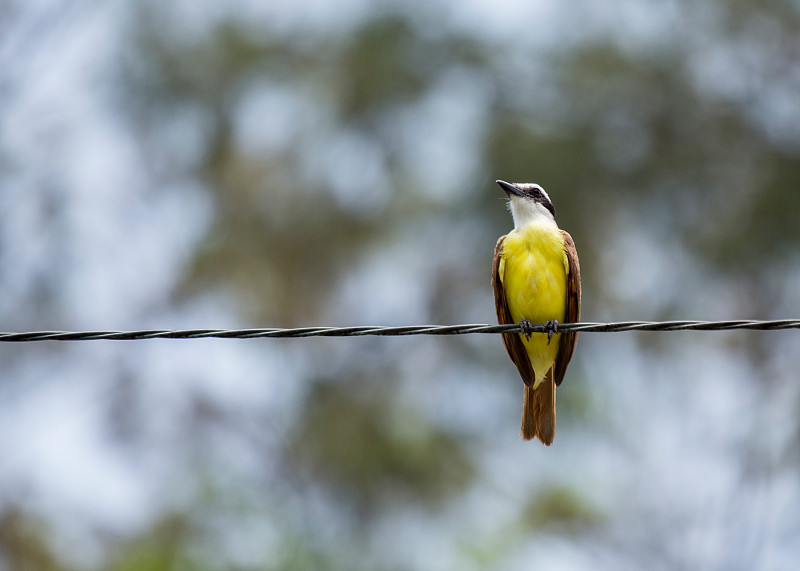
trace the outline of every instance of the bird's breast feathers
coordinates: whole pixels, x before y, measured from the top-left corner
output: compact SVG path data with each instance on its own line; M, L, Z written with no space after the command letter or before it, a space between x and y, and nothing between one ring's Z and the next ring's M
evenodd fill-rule
M514 230L508 234L504 241L501 256L500 278L502 282L511 316L516 323L525 318L534 323L543 323L553 319L563 322L566 315L568 262L564 248L564 237L555 224L532 224ZM559 345L558 334L549 343L546 335L534 334L530 340L523 339L538 381L543 378L555 360Z

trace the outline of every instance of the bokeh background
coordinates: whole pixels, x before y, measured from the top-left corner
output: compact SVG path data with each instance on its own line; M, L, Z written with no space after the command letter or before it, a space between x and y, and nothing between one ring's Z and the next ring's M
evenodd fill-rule
M585 320L787 318L800 313L800 5L794 0L459 1L303 0L174 1L5 0L0 6L0 328L5 331L493 322L490 262L495 240L512 227L496 178L541 183L554 199L560 224L572 233L582 259ZM800 335L794 332L584 334L559 396L555 446L523 443L518 435L523 386L498 337L157 341L5 344L0 349L0 568L9 570L348 569L795 569L800 555Z

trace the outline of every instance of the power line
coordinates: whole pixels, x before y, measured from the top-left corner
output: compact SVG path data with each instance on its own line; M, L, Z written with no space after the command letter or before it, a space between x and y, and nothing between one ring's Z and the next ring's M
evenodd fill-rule
M12 333L0 333L0 342L61 341L170 339L197 339L201 338L238 339L317 337L440 335L460 335L478 333L492 334L522 332L522 326L518 324L505 325L463 324L446 326L436 325L402 326L393 327L377 326L283 328L235 329L148 330L130 331L89 331L79 332L47 331ZM740 329L769 331L793 329L800 329L800 319L766 321L752 320L718 321L666 321L660 322L634 321L601 323L589 322L558 324L556 332L613 333L627 331L723 331ZM547 324L533 324L527 329L534 333L548 333L552 330Z

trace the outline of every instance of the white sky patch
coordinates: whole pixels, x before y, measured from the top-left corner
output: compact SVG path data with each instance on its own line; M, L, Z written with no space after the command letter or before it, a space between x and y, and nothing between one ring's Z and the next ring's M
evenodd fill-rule
M348 273L342 284L338 303L331 304L338 309L333 321L351 324L367 324L380 323L390 325L403 325L425 321L427 316L426 303L431 284L430 266L417 248L419 241L406 239L389 246L385 245L363 259L361 263Z
M750 69L751 57L730 45L717 42L710 42L704 49L698 51L690 61L690 71L695 87L703 94L741 103L750 95L754 77Z
M797 127L800 122L800 80L800 65L793 70L793 76L789 82L776 82L763 90L763 96L758 103L753 115L763 127L770 139L781 146L796 149L800 148L800 132Z
M468 0L464 2L453 2L453 9L447 14L452 26L456 29L492 37L499 41L522 49L551 50L555 46L567 46L606 38L621 45L624 49L639 50L645 47L669 42L673 40L681 20L680 8L674 0L645 1L641 0L627 0L620 2L599 2L591 0L578 0L573 2L561 3L548 0L529 1L521 0L505 0L489 3L478 0ZM580 20L576 19L576 14L580 14Z
M625 228L624 232L615 233L612 242L602 251L602 262L606 279L606 290L614 297L616 302L628 308L632 313L637 306L648 315L657 315L676 301L674 297L687 270L688 256L682 251L680 241L663 239L666 230L651 223L643 227L641 221L633 219L633 213L627 216L626 211L618 213L618 219L614 223Z
M800 143L797 125L800 120L800 99L796 96L800 89L800 64L790 54L792 39L784 36L781 26L777 21L763 17L750 19L737 34L723 40L719 33L702 36L699 29L694 32L694 49L689 60L689 71L693 85L703 96L738 105L754 124L778 145L797 148Z
M174 423L169 417L176 412L182 412L185 406L190 405L193 396L202 396L222 408L237 409L258 408L274 401L286 402L297 389L295 383L285 383L283 379L299 377L302 370L292 365L293 361L289 355L282 356L283 351L265 341L247 341L227 344L212 340L202 341L191 343L181 343L159 342L151 344L138 352L139 367L144 369L141 382L147 401L145 408L153 412L153 422L160 422L165 428ZM203 359L196 359L198 343L203 346Z
M487 34L526 46L535 45L545 46L557 41L559 32L558 23L559 12L558 3L545 0L503 0L491 3L480 0L468 0L464 1L452 0L451 8L447 13L451 25L457 30L461 29L473 33L479 30L481 34Z
M16 235L39 233L32 228L47 228L50 232L18 251L22 266L39 260L64 266L64 277L60 293L72 313L66 317L74 327L131 323L150 302L154 291L161 291L175 280L181 266L174 256L186 255L188 244L196 240L209 217L204 193L183 194L178 198L169 192L144 192L151 182L144 175L137 152L126 132L106 107L105 56L112 54L119 13L111 9L95 12L81 24L81 33L70 37L31 81L23 83L23 92L12 98L3 123L3 142L10 151L14 166L10 211L20 213L22 218L10 217ZM25 272L20 272L17 283L25 285ZM45 193L25 186L41 186L49 190ZM176 248L162 247L166 239ZM42 217L58 213L53 221ZM155 223L168 233L157 232ZM55 233L63 238L54 242Z
M619 519L610 523L610 529L617 528L633 547L641 540L628 527L632 522L649 521L642 533L654 533L659 529L670 529L666 546L686 561L714 562L725 556L729 545L745 528L732 524L756 507L769 513L783 505L778 497L742 497L742 490L756 488L760 483L747 480L750 469L742 457L730 454L731 446L742 451L764 435L751 410L763 401L758 374L746 358L732 355L723 339L703 340L708 334L687 333L688 339L666 338L667 346L657 353L647 356L637 345L637 338L619 335L583 337L579 354L584 363L591 363L591 382L581 388L598 394L590 399L605 409L614 408L613 429L602 438L617 448L618 454L602 454L601 470L612 476L613 487L606 488L605 500L616 497L623 505L610 506ZM773 418L780 408L793 406L785 402L767 413ZM679 529L671 525L675 520L685 522ZM730 497L741 497L743 501L731 503ZM765 473L763 482L771 481ZM580 462L586 470L585 459Z
M340 129L326 137L321 135L315 146L317 160L311 164L315 176L327 182L327 186L338 202L351 211L368 215L376 213L387 205L392 195L392 189L386 169L386 159L384 150L377 140L358 131L347 129Z
M30 500L41 511L55 515L57 519L89 516L91 520L112 528L125 529L130 525L140 523L153 507L148 482L134 467L116 455L102 436L105 420L95 404L96 394L84 381L84 373L76 370L65 370L61 376L35 390L27 391L25 398L3 412L5 430L17 435L16 449L5 449L2 463L3 489L31 490Z
M371 2L367 0L345 0L338 2L329 2L325 0L283 0L267 2L254 2L247 0L237 2L241 7L235 11L236 15L244 21L249 21L272 28L278 33L292 33L304 29L312 29L316 32L328 31L342 33L357 25L370 11Z
M400 110L383 129L399 139L401 158L418 180L420 189L424 189L436 200L446 202L454 199L473 189L480 168L478 144L482 141L489 90L487 78L464 69L451 69L444 74L431 89L428 95L417 105Z
M151 169L157 173L162 170L181 169L189 173L200 167L207 155L214 119L211 110L198 104L186 103L177 108L173 106L158 119L158 125L153 136L155 140L151 143L157 147L161 153L155 156L151 155L146 157ZM179 164L179 168L174 167Z
M258 154L280 153L290 147L302 133L308 133L320 120L314 118L320 114L320 101L314 101L304 96L304 91L301 86L272 83L263 79L254 82L245 88L235 111L234 126L234 136L238 147L247 153Z
M182 39L192 41L200 40L218 26L220 21L232 20L252 29L255 40L267 30L272 34L283 36L294 35L299 41L313 41L318 39L320 34L345 34L364 19L371 5L370 0L341 0L333 3L322 0L271 0L267 2L257 2L250 0L230 0L226 2L198 2L194 0L180 0L166 5L158 5L159 23L165 27L180 28Z
M87 131L71 148L73 169L70 196L66 203L66 250L70 258L66 261L77 269L65 284L66 306L74 309L72 317L76 326L92 327L136 322L156 294L169 289L179 277L194 243L200 238L210 219L209 201L206 193L197 188L150 190L147 178L137 169L139 158L120 131Z

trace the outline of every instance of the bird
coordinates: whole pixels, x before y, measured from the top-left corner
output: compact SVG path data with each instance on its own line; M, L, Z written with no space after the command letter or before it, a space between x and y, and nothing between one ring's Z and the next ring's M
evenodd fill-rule
M508 205L514 221L514 229L497 240L492 265L492 280L498 324L521 324L522 333L502 333L503 344L524 382L524 396L521 429L521 437L527 441L536 438L549 447L555 436L556 412L556 387L560 386L575 349L577 332L557 332L559 323L580 321L581 289L579 260L574 242L569 233L559 228L555 219L555 209L549 195L540 185L531 183L514 183L495 181L508 196ZM532 323L546 324L546 333L532 332Z

